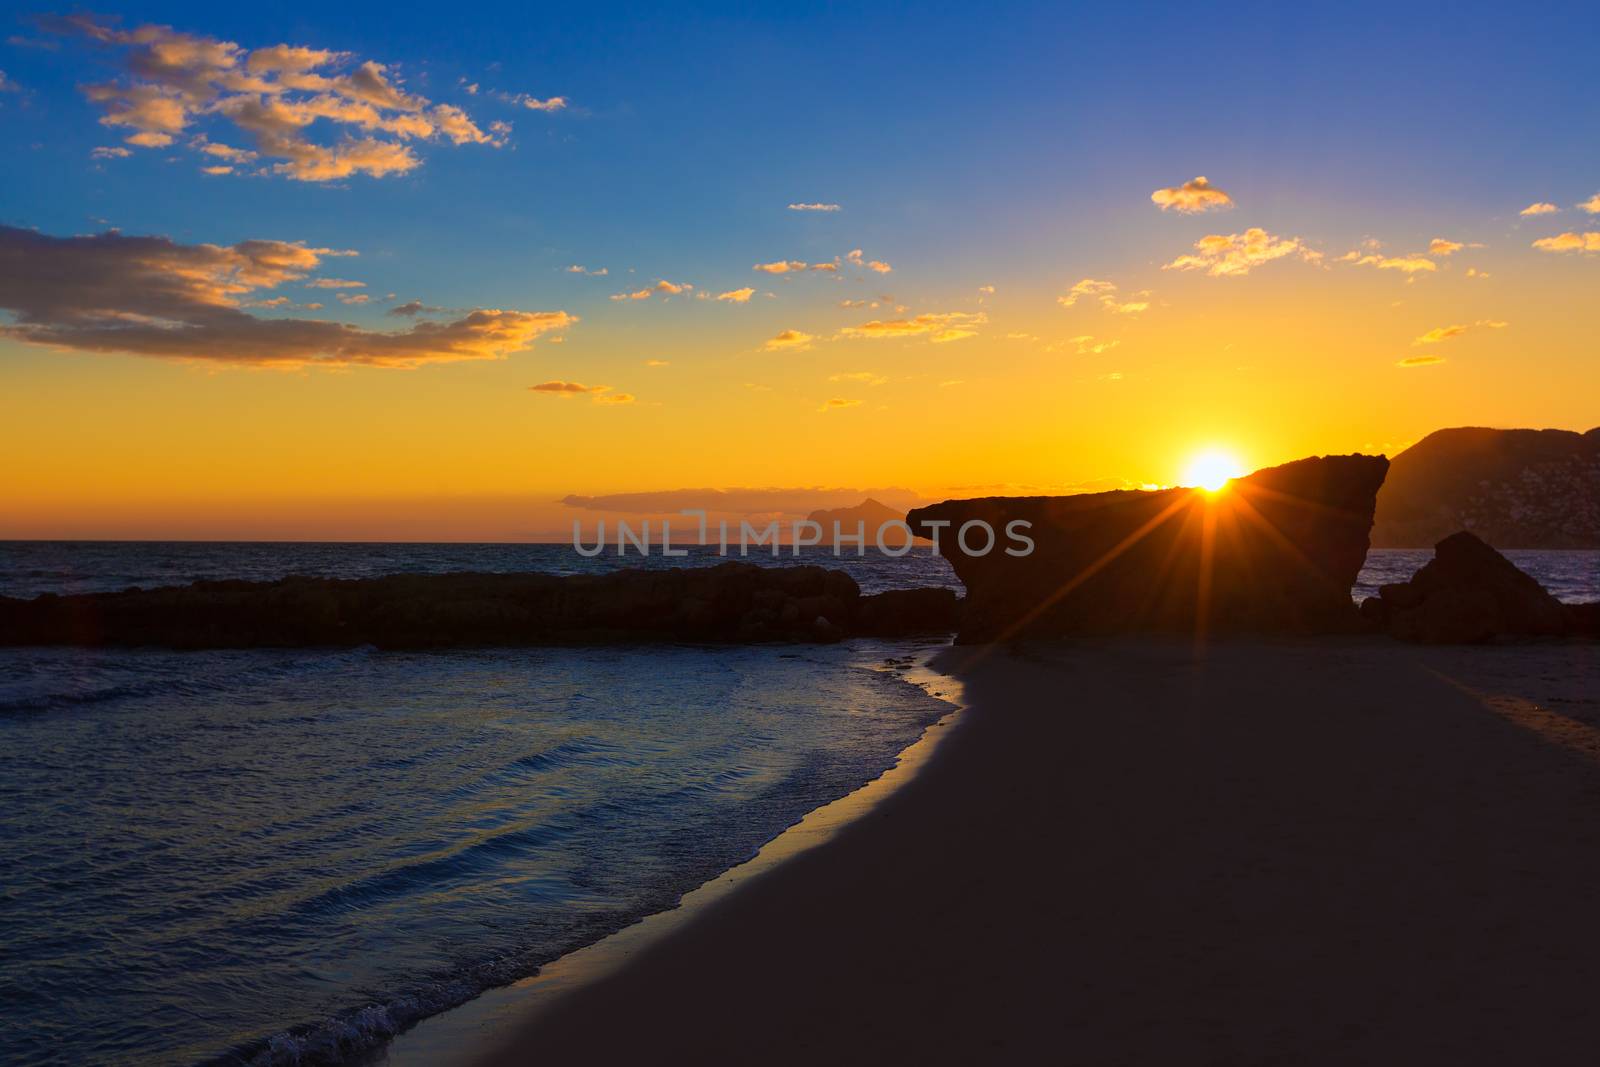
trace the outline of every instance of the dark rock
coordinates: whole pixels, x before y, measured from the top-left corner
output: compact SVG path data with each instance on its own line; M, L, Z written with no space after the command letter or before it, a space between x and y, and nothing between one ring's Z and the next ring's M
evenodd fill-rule
M1567 633L1575 635L1600 636L1600 602L1588 603L1564 604L1567 620Z
M1388 467L1385 458L1355 455L1306 459L1253 473L1214 495L1195 490L1124 491L1056 497L989 498L947 502L911 511L909 523L922 536L940 535L940 547L967 588L958 641L975 643L1023 635L1157 631L1312 632L1354 630L1361 624L1349 592L1365 559L1376 494ZM996 533L997 547L983 556L962 552L955 535L965 522L986 521ZM1026 556L1007 555L1009 522L1026 520L1036 549ZM976 549L986 539L976 529L970 539Z
M151 645L177 648L351 646L370 644L386 648L414 648L586 643L617 641L835 641L855 631L862 597L850 575L816 566L773 567L730 561L713 567L621 571L600 575L489 574L473 573L397 575L356 580L291 577L273 582L209 581L178 587L71 596L45 595L29 601L0 597L0 645ZM874 608L872 633L886 635L925 630L904 615L885 618ZM931 593L954 600L954 593L936 589Z
M1423 566L1409 582L1382 586L1380 593L1389 632L1403 640L1427 643L1474 643L1500 636L1556 636L1573 629L1571 606L1563 605L1534 580L1474 534L1461 530L1436 544L1434 559Z
M941 588L917 588L887 591L861 598L856 617L856 632L869 635L892 636L926 633L948 633L957 629L958 598L953 590Z

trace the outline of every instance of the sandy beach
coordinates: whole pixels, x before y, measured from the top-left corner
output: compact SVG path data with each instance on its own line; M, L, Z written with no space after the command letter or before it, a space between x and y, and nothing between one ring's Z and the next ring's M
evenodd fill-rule
M1591 643L1420 650L1377 637L1300 643L1223 642L1197 656L1187 643L1153 640L1056 644L1003 652L945 652L938 666L961 679L970 708L912 780L824 844L781 863L636 952L614 974L535 1001L478 1062L1004 1062L1113 1063L1592 1062L1594 997L1600 990L1600 803L1600 657Z

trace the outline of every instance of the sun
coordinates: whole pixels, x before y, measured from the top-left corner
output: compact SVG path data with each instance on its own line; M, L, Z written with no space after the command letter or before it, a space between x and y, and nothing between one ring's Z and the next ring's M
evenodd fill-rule
M1247 473L1236 457L1225 451L1212 449L1200 453L1191 458L1184 471L1183 484L1204 489L1210 492L1218 491L1234 478Z

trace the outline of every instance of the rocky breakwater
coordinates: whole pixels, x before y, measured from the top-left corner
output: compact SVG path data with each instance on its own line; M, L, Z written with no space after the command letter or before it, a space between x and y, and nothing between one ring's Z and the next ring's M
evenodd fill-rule
M766 566L732 561L711 567L621 571L602 575L555 576L531 573L468 573L401 575L352 580L292 577L273 582L207 581L179 587L31 599L0 598L0 645L144 645L180 648L359 646L405 649L665 640L702 642L833 641L858 631L887 636L955 629L956 597L947 590L909 590L863 597L849 574L816 566Z
M1600 632L1600 605L1570 605L1561 603L1537 582L1474 534L1462 530L1437 543L1434 557L1407 582L1381 586L1378 596L1365 599L1360 613L1373 625L1402 640L1424 643L1477 643L1500 637L1549 637Z
M938 536L940 549L968 590L957 642L974 643L1024 636L1134 632L1218 632L1306 633L1354 630L1361 622L1349 594L1368 550L1376 497L1389 465L1384 457L1353 455L1303 459L1236 479L1215 493L1185 488L1047 497L997 497L946 502L911 511L907 522L920 537ZM1004 532L1020 519L1034 548L1026 553ZM976 521L997 533L992 549L979 526L963 542L960 529Z

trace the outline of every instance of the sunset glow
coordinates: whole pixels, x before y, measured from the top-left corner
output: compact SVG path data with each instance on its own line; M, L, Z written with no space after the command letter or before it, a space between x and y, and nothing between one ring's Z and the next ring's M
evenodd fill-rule
M1209 450L1198 454L1190 460L1184 471L1182 485L1201 488L1215 493L1233 479L1247 473L1247 469L1230 453L1220 450Z

